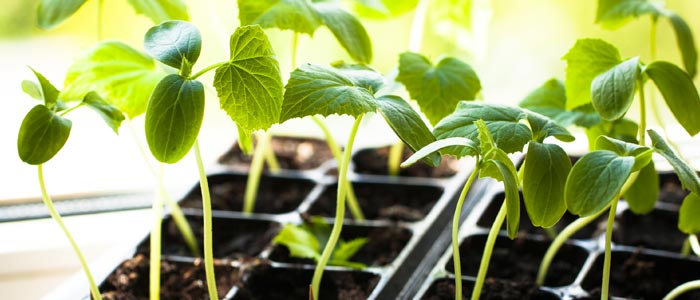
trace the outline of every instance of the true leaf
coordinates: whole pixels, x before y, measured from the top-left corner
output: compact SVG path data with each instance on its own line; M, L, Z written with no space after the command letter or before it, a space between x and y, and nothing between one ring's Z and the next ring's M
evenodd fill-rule
M687 189L700 196L700 179L695 171L672 150L660 135L653 130L647 130L648 133L651 139L654 150L661 155L670 163L681 182L683 188Z
M250 135L254 131L260 129L265 130L279 121L280 114L283 97L283 86L278 62L275 57L272 47L264 31L258 26L244 26L237 28L231 37L230 44L230 61L217 68L213 84L220 100L220 106L236 123L240 134ZM253 145L246 145L241 147L251 149ZM239 139L239 143L246 140Z
M643 14L650 14L659 15L661 12L657 5L646 0L598 0L598 6L596 14L596 23L600 24L605 28L611 29L619 27L632 17L637 17Z
M46 30L50 29L60 24L66 19L74 14L87 0L42 0L39 4L37 10L37 22L39 27Z
M528 150L525 158L523 182L523 196L528 215L533 225L547 228L556 224L566 211L567 207L564 197L564 189L567 177L571 168L571 162L566 152L557 145L551 144L544 144L536 142L530 142L528 145Z
M333 253L331 259L335 261L348 261L368 242L368 238L357 238L347 242L343 241L340 241Z
M124 119L123 113L116 107L112 105L102 98L95 92L89 92L83 100L83 103L97 112L100 116L113 131L118 134L118 129Z
M513 240L517 235L520 218L520 198L518 190L517 172L514 165L505 152L495 147L488 155L484 157L484 165L479 177L492 177L503 182L506 196L507 218L507 228L508 236Z
M323 23L318 15L313 9L308 0L238 0L239 18L241 25L251 25L255 24L259 25L263 28L268 28L289 29L295 32L304 33L312 35L316 29Z
M700 118L697 117L697 112L700 111L700 98L691 78L685 71L670 63L661 61L657 61L647 66L645 72L653 81L663 96L668 106L677 120L692 137L700 131Z
M593 106L603 119L612 121L622 118L627 112L632 103L636 89L636 84L639 74L639 57L634 57L615 66L594 78L591 87L592 102Z
M37 78L39 82L41 89L45 106L50 109L53 109L57 102L59 92L54 85L50 83L48 79L45 78L42 74L31 68L30 68Z
M408 145L411 150L415 152L436 140L421 118L411 107L406 101L397 96L388 95L377 98L377 106L380 112L389 125L402 141ZM434 153L422 160L427 164L433 167L437 167L440 163L441 157L438 153Z
M651 211L655 206L656 201L659 194L659 177L652 160L647 165L640 170L636 179L623 196L632 211L637 214L645 214Z
M527 119L532 131L533 140L542 142L545 138L550 137L555 137L561 141L570 142L575 139L573 135L565 128L558 124L552 120L546 117L533 112L527 112Z
M625 118L614 121L603 121L598 124L587 129L586 133L589 145L589 149L595 149L597 139L601 136L606 136L629 143L637 144L638 125L632 121Z
M355 4L354 9L360 16L378 19L384 19L398 16L412 10L416 7L418 0L354 0Z
M37 105L28 112L23 121L20 127L17 144L19 157L23 161L29 164L36 165L42 164L50 160L63 147L69 136L72 125L71 121L56 114L43 105Z
M548 117L563 127L567 127L573 124L584 127L590 127L600 122L599 116L592 108L586 109L591 105L587 105L570 110L566 110L566 91L563 83L559 80L554 78L549 80L526 96L519 104L519 106Z
M145 112L148 101L155 86L166 74L157 69L154 60L147 55L138 51L123 43L114 41L110 41L98 44L84 55L78 58L70 67L66 75L65 88L58 97L64 100L82 100L88 92L95 91L104 97L106 101L116 106L131 119Z
M452 137L435 141L418 150L400 165L404 168L410 166L419 160L424 158L427 156L444 148L457 146L469 148L469 153L479 153L480 149L476 143L469 139L461 137Z
M477 129L478 134L478 138L480 149L481 154L484 155L495 148L496 148L495 142L486 124L482 118L478 120L474 121L474 124Z
M188 21L189 17L186 4L181 0L130 0L128 1L137 13L145 15L153 21L153 23L158 24L170 20L181 20Z
M149 29L144 38L144 46L147 52L156 59L163 63L179 70L183 67L183 63L194 64L197 60L200 54L201 48L201 33L193 24L184 21L172 20L162 23Z
M291 256L296 257L318 259L320 255L319 254L320 246L315 236L302 228L292 224L288 224L284 226L273 240L273 243L286 246L289 250Z
M384 78L378 71L366 65L354 64L348 64L341 61L332 63L331 66L338 72L350 78L355 82L357 86L367 89L374 94L382 88L384 84Z
M145 123L147 141L150 149L155 158L162 162L169 163L175 163L187 154L196 140L202 122L204 109L204 93L203 86L199 81L187 80L176 74L171 74L162 79L155 88L148 105Z
M635 162L634 157L626 156L620 156L612 151L604 150L597 150L589 153L580 158L572 168L566 183L565 190L565 197L568 209L572 213L583 217L592 215L600 211L608 205L618 194L631 173Z
M681 17L674 13L668 13L667 16L669 19L675 32L677 43L681 53L685 69L691 78L695 77L697 70L697 63L698 55L693 36L690 28L686 22Z
M579 39L576 43L562 59L567 60L566 78L565 82L567 99L566 106L567 109L572 109L591 102L591 83L596 76L604 72L618 64L621 60L618 50L612 45L600 39Z
M437 123L455 110L455 106L462 100L473 100L481 89L480 80L472 68L467 64L453 57L447 57L440 60L434 67L429 60L420 54L409 52L400 54L399 65L399 73L396 80L405 85L412 99L415 99L423 112L433 125Z
M33 98L37 100L43 100L43 96L42 92L40 88L35 82L28 80L23 80L21 84L22 88L23 91L27 94Z
M689 234L697 234L700 230L700 218L697 217L700 215L700 197L696 194L692 193L685 197L683 201L679 211L679 215L678 228L683 232Z
M321 2L313 4L313 8L318 14L323 22L330 30L343 47L355 61L365 64L369 64L372 60L372 44L369 36L361 22L353 15L343 10L336 3Z

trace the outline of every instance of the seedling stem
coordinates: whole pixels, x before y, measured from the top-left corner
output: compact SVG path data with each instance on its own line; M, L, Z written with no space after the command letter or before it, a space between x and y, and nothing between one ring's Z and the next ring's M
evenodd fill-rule
M208 288L209 299L214 300L218 300L218 296L215 279L213 259L213 247L212 214L211 201L208 182L205 170L203 164L199 146L198 144L198 140L195 140L194 147L195 156L200 178L200 186L202 198L203 210L203 217L204 227L203 231L204 241L204 258L207 288Z
M153 225L150 238L149 272L149 286L150 298L156 300L160 300L160 284L161 272L160 268L162 243L162 229L163 207L164 186L162 172L163 168L163 164L159 163L158 182L158 190L152 206L153 220Z
M478 172L478 159L477 159L475 168L470 175L461 192L454 212L452 228L452 244L454 268L456 278L455 283L455 295L461 298L462 292L461 269L461 263L459 249L458 230L459 232L459 222L463 205L469 190Z
M495 219L489 232L485 246L480 264L479 270L473 290L471 300L478 300L481 293L481 289L483 285L488 268L492 253L495 242L501 227L505 219L507 213L507 209L506 202L504 201Z

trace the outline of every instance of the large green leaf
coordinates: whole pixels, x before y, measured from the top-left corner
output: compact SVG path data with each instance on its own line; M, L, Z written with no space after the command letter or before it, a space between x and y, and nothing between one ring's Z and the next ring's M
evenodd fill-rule
M162 23L149 29L144 38L144 46L147 52L156 59L163 63L179 70L183 68L190 68L196 61L199 57L201 49L201 33L195 26L188 22L176 20L170 20Z
M377 106L379 111L390 126L400 139L409 146L410 149L415 152L436 140L422 119L411 107L406 101L399 97L390 95L377 98ZM434 153L422 160L427 164L433 167L437 167L440 163L441 157L439 153Z
M589 153L580 158L572 168L566 183L565 190L565 197L568 209L572 213L583 217L592 215L600 211L608 205L618 194L632 171L635 161L634 157L626 156L621 156L614 152L606 150L597 150Z
M591 83L595 77L620 63L621 59L618 50L612 45L600 39L579 39L576 43L562 59L567 60L566 78L565 82L567 99L566 108L571 109L584 105L591 102Z
M41 88L41 92L43 96L44 104L48 109L53 109L57 103L59 92L52 83L40 73L31 68L30 68L37 78L39 82Z
M530 142L528 146L528 150L525 158L523 182L523 196L528 215L533 225L547 228L556 224L566 211L567 207L564 198L564 189L567 177L571 168L571 162L566 152L557 145L551 144L544 144L536 142Z
M356 62L364 64L369 64L372 60L372 46L370 38L360 20L353 15L345 11L335 3L325 2L313 3L313 8L318 14L323 22L330 30L343 47Z
M616 28L627 22L630 18L639 16L645 14L651 14L658 15L662 12L657 5L646 0L598 0L598 6L596 14L596 22L605 28L612 29Z
M216 69L214 83L220 102L220 106L232 119L238 126L239 134L249 135L255 130L261 129L265 130L279 121L280 114L283 98L283 86L278 62L275 57L272 47L264 31L258 25L238 27L230 39L230 61ZM250 145L240 144L247 149ZM246 140L239 139L239 143Z
M640 170L636 179L623 196L632 211L637 214L645 214L654 209L659 193L659 177L652 160L647 165Z
M639 57L634 57L619 64L599 75L592 81L591 90L593 106L603 119L613 121L621 118L626 114L634 99L634 94L636 90L636 84L639 74Z
M355 0L354 10L361 16L378 19L383 19L395 17L410 11L416 7L418 0Z
M670 63L661 61L657 61L648 65L644 72L652 79L664 98L668 106L677 120L692 137L700 131L700 119L697 115L700 110L700 98L691 78L685 71Z
M128 0L137 13L145 15L152 20L154 24L159 24L165 21L172 20L189 20L189 17L186 4L181 0Z
M432 124L436 124L445 117L453 112L460 100L473 100L481 89L480 80L472 68L467 64L453 57L447 57L440 60L434 67L429 60L420 54L409 52L400 54L399 65L399 73L396 80L405 85L412 99L415 99L420 107Z
M166 74L158 70L153 59L123 43L114 41L110 41L98 44L84 55L77 59L70 67L66 75L65 84L65 89L60 93L59 97L64 100L82 100L89 91L96 91L110 103L116 106L131 119L145 112L148 101L155 86Z
M17 144L19 157L23 161L29 164L36 165L42 164L50 160L63 147L69 136L72 125L71 121L56 114L43 105L37 105L28 112L23 121L20 127Z
M204 108L204 87L199 81L187 80L176 74L171 74L162 79L155 88L147 107L145 125L147 142L154 157L164 163L175 163L187 154L196 140L202 123Z
M118 134L118 129L120 126L122 121L125 119L123 114L116 106L112 105L102 98L95 92L89 92L85 97L82 103L86 105L98 113L98 114L114 132Z
M700 197L696 194L692 193L685 197L679 211L679 215L678 228L683 232L689 234L696 234L700 232L700 218L697 217L700 215Z
M377 107L373 89L360 81L366 77L351 77L349 73L344 73L340 70L335 68L309 64L305 64L293 71L285 89L284 99L280 121L283 122L290 119L319 114L325 116L333 114L358 116L368 112L376 111Z
M600 122L599 116L592 108L586 109L588 105L570 110L566 110L566 91L563 82L554 78L549 80L526 96L519 104L519 106L548 117L562 126L567 127L573 124L584 127L590 127Z
M53 28L61 23L76 12L87 0L41 0L37 9L37 23L40 28L47 30Z
M697 70L697 65L698 55L693 36L690 28L686 22L681 17L674 13L668 13L667 15L672 25L676 35L677 43L681 53L685 69L691 78L695 77Z
M700 179L697 174L690 165L684 161L672 150L661 136L653 130L647 130L648 133L651 139L654 150L665 158L670 163L681 182L683 188L687 189L700 196Z
M314 235L308 231L303 229L302 227L291 224L286 224L274 238L273 243L286 246L289 250L292 257L310 258L317 260L320 256L320 246L318 241Z
M250 25L257 24L264 28L268 28L289 29L295 32L304 33L311 35L322 23L321 19L311 6L308 0L238 0L239 18L241 25Z
M510 153L521 151L525 145L532 139L532 134L529 128L519 121L526 118L527 114L519 108L510 107L497 104L478 102L471 102L463 101L459 103L455 112L445 118L437 124L433 131L434 136L438 139L442 139L450 137L464 137L472 140L478 144L478 132L476 126L472 123L479 119L483 119L487 125L490 132L498 148ZM444 149L443 153L454 155L459 157L467 155L476 155L473 151L468 148L460 147L452 147Z

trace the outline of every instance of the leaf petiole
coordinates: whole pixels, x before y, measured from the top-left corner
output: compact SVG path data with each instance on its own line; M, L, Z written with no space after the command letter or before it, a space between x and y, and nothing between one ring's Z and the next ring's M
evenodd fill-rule
M226 62L221 62L213 64L202 69L198 72L188 77L189 80L194 80L200 76L210 71L228 63L230 62L228 61L224 61Z

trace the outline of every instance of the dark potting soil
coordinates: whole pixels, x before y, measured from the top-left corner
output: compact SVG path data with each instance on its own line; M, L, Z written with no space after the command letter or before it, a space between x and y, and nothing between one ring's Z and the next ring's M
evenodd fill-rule
M670 203L680 205L689 192L683 189L681 184L678 178L675 174L669 173L659 174L659 181L660 185L659 196L658 200L661 202Z
M163 260L161 264L161 300L197 300L209 298L205 281L204 263L196 259L194 263L174 262ZM133 258L125 261L106 279L100 289L105 300L149 300L149 258L140 254ZM240 279L238 270L230 265L230 261L224 260L215 260L215 270L218 294L223 297Z
M233 299L238 300L254 300L301 299L305 300L309 299L309 286L314 270L276 268L261 266L252 270L251 276L247 278L239 291ZM333 300L337 299L344 300L354 300L367 299L379 280L379 276L371 273L356 271L325 271L318 296L322 299Z
M480 299L485 300L542 300L559 299L558 297L547 292L540 290L535 284L524 282L518 282L503 280L499 280L487 277L482 288ZM440 279L435 281L422 297L421 300L448 300L455 299L455 294L454 279ZM462 280L463 288L462 299L470 299L473 287L473 281Z
M290 137L284 137L274 136L271 141L272 147L281 168L295 170L307 170L317 168L327 161L333 158L332 153L324 140ZM237 142L225 153L218 160L220 164L227 165L246 170L250 168L252 156L243 154Z
M390 227L377 227L351 226L345 225L341 234L341 239L348 241L357 238L364 237L368 238L368 242L349 260L353 262L358 262L370 266L383 266L391 263L401 252L411 237L411 233L406 229L394 226ZM315 261L311 259L291 257L289 251L285 246L276 245L269 258L274 261L301 264L315 265Z
M503 236L499 236L495 243L486 277L510 280L518 282L534 283L540 263L550 243L526 238L518 238L511 240ZM546 286L556 287L572 284L588 256L588 252L582 248L573 245L565 244L558 252L551 265L545 282ZM477 276L487 235L473 235L464 240L460 246L460 256L463 275ZM454 272L453 259L446 264L446 269L450 272Z
M290 212L297 208L314 187L314 183L307 180L262 176L260 182L254 212L276 214ZM213 210L236 211L242 211L247 179L247 176L239 175L220 174L209 177L209 183L212 205ZM202 208L201 192L199 188L195 188L182 202L182 207L198 208Z
M365 218L372 220L387 220L412 222L422 220L431 209L440 197L442 193L442 189L437 187L410 185L395 185L364 183L353 183L355 194ZM312 215L319 215L327 217L333 217L336 212L336 201L337 185L332 185L326 188L326 189L310 208L308 213ZM350 211L346 209L345 219L352 219Z
M362 150L353 156L354 171L361 174L384 175L388 175L388 159L390 147L383 147L381 148ZM402 168L400 172L400 176L441 178L453 176L458 172L458 160L453 157L445 156L442 160L441 164L436 168L431 167L421 162L419 162L408 168ZM404 151L402 157L403 162L413 153L408 147L404 147Z
M617 243L632 246L671 251L676 253L680 252L687 236L680 231L677 226L678 222L678 213L674 211L656 209L645 215L637 215L629 210L624 211L618 218L618 225L613 235L613 241Z

